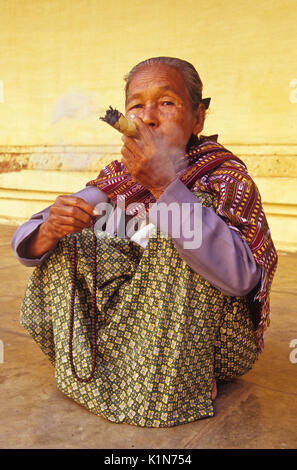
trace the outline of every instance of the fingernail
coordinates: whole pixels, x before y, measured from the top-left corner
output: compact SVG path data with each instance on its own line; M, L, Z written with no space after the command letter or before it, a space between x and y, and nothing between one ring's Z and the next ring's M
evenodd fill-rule
M95 209L93 210L93 214L99 216L99 212Z

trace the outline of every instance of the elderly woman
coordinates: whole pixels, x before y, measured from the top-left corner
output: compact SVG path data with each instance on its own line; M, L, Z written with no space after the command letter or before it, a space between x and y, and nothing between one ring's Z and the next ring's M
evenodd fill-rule
M217 136L208 137L198 136L203 129L206 109L210 99L202 99L202 84L196 69L186 61L165 57L148 59L135 66L126 78L126 117L134 121L137 131L137 137L123 137L122 162L114 161L81 191L71 196L59 196L52 206L36 214L16 231L11 244L17 258L26 266L36 266L28 285L21 308L21 322L54 364L57 386L64 393L93 412L112 421L151 427L167 427L213 416L213 401L216 395L216 380L225 380L242 375L251 369L263 346L263 332L269 321L269 293L277 262L277 256L272 242L258 191L243 162L217 142ZM139 204L145 210L138 213L138 230L126 230L124 236L119 235L119 225L110 223L111 216L94 231L94 216L100 221L96 208L109 203L116 209L120 201L124 201L125 227ZM182 230L187 225L195 228L193 238L200 231L202 236L199 243L189 243L189 232ZM180 217L170 216L160 208L175 207ZM178 208L188 208L185 216Z

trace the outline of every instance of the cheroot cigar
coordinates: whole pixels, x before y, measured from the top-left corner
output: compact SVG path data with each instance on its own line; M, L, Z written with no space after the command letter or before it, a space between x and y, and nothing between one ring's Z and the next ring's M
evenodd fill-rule
M115 109L114 109L110 106L106 113L104 117L100 117L101 120L108 123L109 124L120 132L128 136L133 137L137 137L138 134L136 126L133 121L127 119L122 113Z

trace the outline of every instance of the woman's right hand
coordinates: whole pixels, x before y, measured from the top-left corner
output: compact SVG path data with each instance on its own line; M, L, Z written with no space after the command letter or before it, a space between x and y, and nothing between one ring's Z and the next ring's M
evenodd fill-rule
M44 233L46 233L48 237L56 242L64 236L70 233L75 233L92 226L93 222L92 217L96 215L94 207L79 197L65 195L67 196L58 196L53 205L51 206L48 219L44 223Z
M57 242L67 234L78 232L93 225L92 217L98 215L94 207L81 198L74 196L64 195L62 196L58 196L51 208L47 220L40 225L37 232L30 241L27 247L27 256L30 258L34 258L39 257L49 250L54 247Z

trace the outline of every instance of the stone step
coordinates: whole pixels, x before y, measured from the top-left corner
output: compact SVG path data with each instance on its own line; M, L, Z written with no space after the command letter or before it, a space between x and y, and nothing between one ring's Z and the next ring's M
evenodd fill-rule
M0 172L16 171L24 169L31 170L84 171L98 171L104 166L113 160L121 158L121 145L114 145L86 146L80 145L74 146L64 145L57 146L51 145L37 146L0 146ZM288 145L240 144L224 143L224 145L236 155L243 160L252 176L297 177L297 145Z
M30 218L32 214L36 213L53 203L57 196L64 194L71 194L84 188L86 183L97 176L97 172L51 171L24 170L0 174L0 222L17 226ZM264 208L275 244L278 249L290 251L297 251L297 243L296 239L297 229L297 203L296 178L290 177L253 177L258 187L262 198Z

